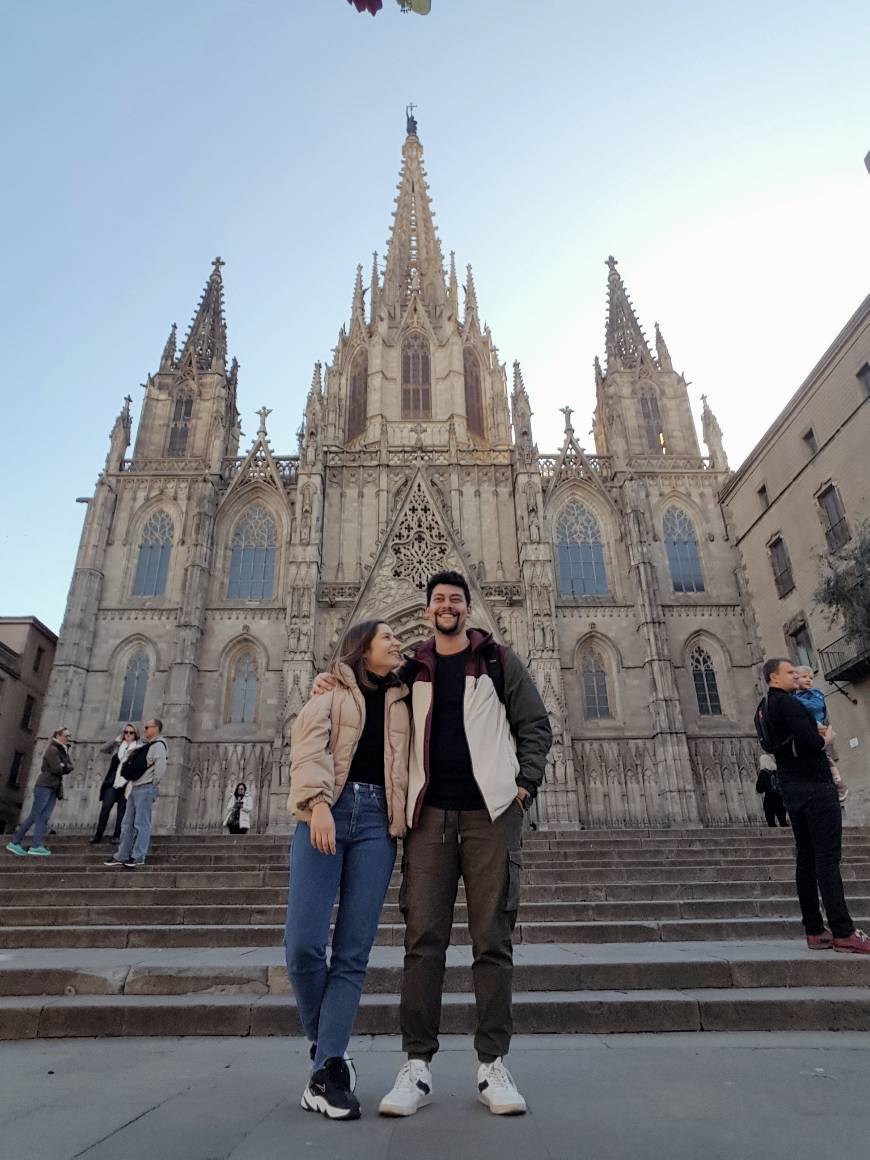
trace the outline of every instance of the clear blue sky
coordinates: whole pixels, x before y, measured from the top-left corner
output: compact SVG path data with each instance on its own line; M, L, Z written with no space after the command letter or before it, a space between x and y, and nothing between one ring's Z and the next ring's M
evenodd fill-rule
M561 404L573 404L578 433L586 432L594 400L591 360L602 351L607 254L614 253L648 334L657 318L694 399L707 392L736 466L868 292L870 181L862 160L870 145L870 9L865 1L816 2L596 3L576 0L434 0L429 18L401 14L392 0L374 20L339 0L81 0L0 0L0 69L3 254L0 306L6 451L0 468L3 506L0 614L34 614L58 629L85 511L73 499L91 493L122 398L131 392L137 414L146 373L156 367L171 322L185 330L216 253L223 256L230 349L241 360L240 403L246 435L256 430L255 408L268 403L273 446L291 453L315 359L327 360L350 304L355 266L385 246L399 166L406 101L415 100L443 250L473 264L480 306L505 362L520 358L535 411L535 435L543 452L560 444Z

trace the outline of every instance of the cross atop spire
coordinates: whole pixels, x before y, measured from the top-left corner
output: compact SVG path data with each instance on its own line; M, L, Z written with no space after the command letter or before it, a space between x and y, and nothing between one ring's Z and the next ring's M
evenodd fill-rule
M639 366L643 360L653 364L652 355L617 267L617 260L611 254L606 261L609 270L608 279L608 314L606 328L606 349L608 370L632 369Z
M418 288L427 307L443 306L447 296L441 247L435 228L423 163L423 149L416 132L416 120L408 113L409 131L402 148L402 164L391 233L388 243L383 288L384 300L389 307L402 307L407 303L413 288Z
M217 256L212 263L212 270L187 334L177 365L182 369L197 371L224 370L226 363L226 325L224 315L223 288L221 269L225 263Z
M260 419L260 424L257 433L257 437L265 441L269 437L267 436L266 421L268 417L272 412L272 409L268 408L264 405L256 412Z

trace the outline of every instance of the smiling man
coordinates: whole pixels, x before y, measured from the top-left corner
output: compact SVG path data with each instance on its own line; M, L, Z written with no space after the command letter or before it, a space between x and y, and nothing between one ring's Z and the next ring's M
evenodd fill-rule
M432 1101L431 1059L437 1051L445 965L459 880L464 882L473 957L472 969L477 1009L478 1097L494 1114L522 1114L527 1107L503 1061L509 1049L512 1030L512 939L519 899L523 813L530 806L543 779L552 734L545 706L526 666L511 649L496 644L490 634L466 628L471 598L465 577L450 570L433 576L428 581L426 615L434 630L434 637L418 646L402 670L402 679L411 686L413 724L408 797L409 832L405 840L400 905L406 925L400 1021L407 1061L379 1108L382 1115L407 1116Z

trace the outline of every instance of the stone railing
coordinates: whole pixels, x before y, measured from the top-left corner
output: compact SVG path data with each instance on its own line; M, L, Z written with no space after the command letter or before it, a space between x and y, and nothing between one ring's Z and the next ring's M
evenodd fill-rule
M155 458L144 458L140 457L135 459L123 459L120 464L120 471L125 473L178 475L183 474L200 474L206 470L206 461L202 458L163 457Z
M352 603L356 600L360 590L360 585L355 583L320 583L317 587L317 601L333 606L339 603L343 604Z
M545 486L553 477L560 458L559 454L547 454L539 457L539 462L542 479ZM585 461L593 471L605 479L611 475L611 457L606 456L588 455ZM584 461L576 458L569 458L562 464L561 475L568 478L585 478L587 473Z

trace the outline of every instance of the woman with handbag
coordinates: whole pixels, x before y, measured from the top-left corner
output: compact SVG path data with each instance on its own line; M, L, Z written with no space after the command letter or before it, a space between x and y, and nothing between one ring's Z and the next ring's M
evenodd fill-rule
M113 807L117 808L112 842L117 845L120 839L121 828L127 803L126 799L129 783L121 776L119 769L130 752L139 745L139 730L129 721L118 736L101 747L100 752L105 754L112 753L109 766L100 788L99 797L101 807L94 836L90 839L91 844L101 843Z
M229 793L225 802L224 823L230 834L245 834L249 831L251 820L251 813L253 806L253 797L247 790L245 783L238 783L233 791Z
M288 972L303 1027L311 1043L312 1072L301 1099L302 1108L336 1119L357 1119L360 1112L346 1050L357 1011L369 957L396 857L396 839L405 834L410 722L406 688L395 675L402 662L400 644L388 624L372 620L355 625L346 632L332 672L336 679L334 690L309 700L298 716L291 734L289 809L298 822L292 839L285 945ZM329 964L325 955L335 897L339 897Z

